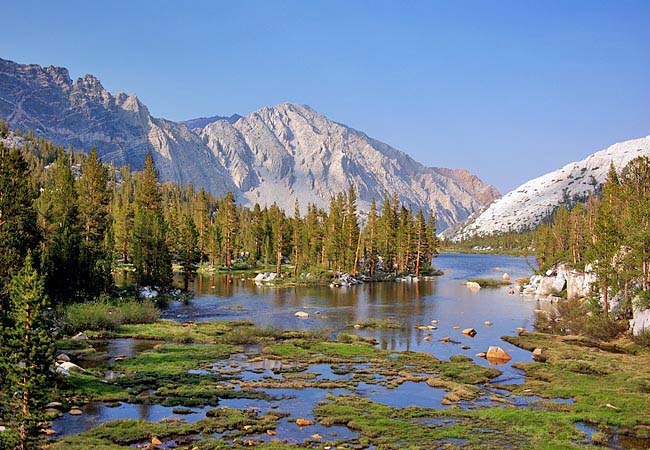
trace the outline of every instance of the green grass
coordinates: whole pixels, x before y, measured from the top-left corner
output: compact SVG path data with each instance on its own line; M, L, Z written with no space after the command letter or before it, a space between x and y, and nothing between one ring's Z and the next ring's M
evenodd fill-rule
M61 325L63 330L68 333L73 333L88 330L114 330L124 324L139 324L156 322L160 316L160 312L150 300L130 300L122 301L112 300L100 300L82 303L74 303L65 307L61 316Z

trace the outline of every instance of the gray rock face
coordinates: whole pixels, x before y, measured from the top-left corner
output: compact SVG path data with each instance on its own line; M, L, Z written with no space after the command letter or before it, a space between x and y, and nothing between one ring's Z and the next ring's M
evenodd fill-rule
M299 198L303 208L308 202L323 205L331 196L348 188L349 184L354 184L358 191L360 210L368 211L373 196L379 201L385 192L397 192L403 202L423 209L435 208L441 225L445 227L462 220L470 214L498 196L496 189L483 183L467 171L424 167L402 152L373 139L358 131L332 121L307 106L284 103L270 108L264 108L236 121L219 120L207 125L199 132L203 141L231 174L235 184L250 203L268 204L277 201L283 208L292 209L294 198Z
M146 152L151 152L163 179L181 183L191 182L220 196L232 190L241 204L269 205L276 201L283 208L291 210L297 197L304 209L309 202L326 208L332 195L347 189L351 182L357 188L360 212L368 211L372 197L380 201L385 192L396 192L403 202L426 211L435 210L440 231L482 209L499 196L498 191L465 170L425 167L402 152L349 127L332 121L305 105L285 104L264 108L245 117L238 116L201 118L179 123L153 117L135 95L108 93L94 76L88 75L73 82L65 68L24 65L0 59L0 117L9 121L13 128L29 130L58 144L88 150L95 146L102 160L129 165L135 169L141 168Z
M637 336L644 332L650 329L650 309L646 308L635 307L633 310L633 319L630 320L630 325L633 335Z

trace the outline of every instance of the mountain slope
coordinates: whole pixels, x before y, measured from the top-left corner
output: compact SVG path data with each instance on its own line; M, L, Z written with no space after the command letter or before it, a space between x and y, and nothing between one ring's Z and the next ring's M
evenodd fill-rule
M334 122L305 105L285 104L261 109L245 117L235 115L228 117L216 116L191 120L180 123L153 117L135 95L109 93L94 76L88 75L73 82L65 68L24 65L0 59L0 117L9 121L13 128L29 130L58 144L86 150L96 147L101 158L138 169L142 166L145 154L151 151L162 179L203 187L218 196L231 189L241 203L251 205L257 202L263 205L277 202L281 207L291 210L297 197L303 208L310 202L326 208L332 195L347 189L351 182L358 188L359 210L367 211L372 198L381 199L385 192L397 192L402 201L416 208L435 209L440 230L459 222L486 205L499 195L494 187L487 185L465 170L425 167L402 152L347 126Z
M551 214L562 204L570 204L580 199L585 199L592 192L604 183L611 163L613 163L619 174L631 160L639 156L650 156L650 136L617 143L580 161L568 164L560 169L529 181L495 201L483 212L476 217L469 220L453 233L453 239L457 240L475 235L486 235L514 231L523 231L534 227Z

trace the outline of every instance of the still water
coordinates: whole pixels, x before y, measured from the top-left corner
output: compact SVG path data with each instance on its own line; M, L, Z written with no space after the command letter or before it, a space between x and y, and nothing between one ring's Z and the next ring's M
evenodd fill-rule
M428 352L441 359L448 359L451 355L464 354L473 358L480 364L488 364L485 359L475 357L476 353L486 351L490 345L499 345L514 357L511 362L498 368L505 372L499 382L507 382L509 378L521 376L520 372L508 369L513 362L531 359L530 353L499 340L502 335L515 334L518 327L531 329L539 302L516 295L509 295L507 287L482 289L477 292L470 291L463 283L469 278L500 278L507 272L513 281L517 278L531 276L532 270L525 258L498 255L442 254L434 260L436 267L444 271L444 275L416 283L402 282L370 283L344 288L335 288L326 286L277 288L262 286L236 275L198 276L194 284L196 295L189 305L174 302L164 313L165 318L181 321L199 321L248 319L260 326L269 326L287 329L306 329L325 328L334 332L348 331L375 338L383 349ZM390 319L400 324L400 329L378 330L353 329L354 324L370 319ZM437 330L429 331L417 330L417 325L430 325L432 320L437 320ZM463 335L461 329L474 327L478 333L474 338ZM447 336L461 344L439 342L439 338ZM294 316L297 311L307 312L310 317L303 319ZM492 326L485 326L486 321L492 322ZM431 340L425 341L427 335Z
M502 384L523 382L523 373L511 367L513 362L531 360L531 354L501 341L500 336L516 333L518 327L531 328L539 302L516 295L509 295L507 287L482 289L475 293L463 284L469 278L501 278L506 271L512 279L529 276L532 270L524 258L494 255L442 254L435 261L436 267L444 271L444 275L415 283L403 282L370 283L345 288L319 287L301 287L279 288L260 286L240 276L223 275L198 277L193 286L196 296L189 304L173 303L163 313L164 318L180 321L236 320L247 319L259 325L290 329L328 329L332 334L347 331L375 338L383 349L429 352L442 360L461 353L470 356L479 364L488 365L488 361L474 355L487 350L490 345L499 345L513 357L512 361L499 367L503 374L494 381ZM362 383L350 392L344 389L264 389L266 393L280 400L236 399L220 399L220 407L253 408L263 413L277 407L295 417L313 418L311 411L328 393L337 395L354 393L391 406L400 407L411 405L434 408L446 408L440 402L445 392L422 383L407 382L394 389ZM205 408L192 408L192 414L177 416L171 407L122 403L117 406L97 403L86 405L82 416L65 415L52 423L58 437L86 431L104 422L121 418L138 418L155 421L168 417L192 421L205 417ZM278 425L278 437L299 443L316 431L326 437L336 436L338 440L352 438L357 434L343 426L327 427L318 424L304 431L284 418ZM106 344L108 353L130 356L150 348L149 343L132 340L114 340ZM380 330L354 329L354 324L370 319L388 319L399 324L399 329ZM277 378L271 367L251 367L243 373L243 380L253 380L260 377ZM328 379L337 379L348 375L336 376L328 365L313 365L308 370ZM460 329L474 327L478 334L473 338L463 335ZM437 330L417 330L417 325L428 325L437 320ZM294 317L297 311L307 312L310 317L303 319ZM438 341L447 336L457 343ZM228 365L233 361L228 360L220 363Z

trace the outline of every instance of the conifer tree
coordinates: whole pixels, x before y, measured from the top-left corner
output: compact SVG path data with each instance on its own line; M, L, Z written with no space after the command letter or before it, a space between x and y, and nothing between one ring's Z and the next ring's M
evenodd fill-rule
M163 215L162 195L153 159L149 153L146 157L143 170L136 178L134 198L134 218L132 242L133 246L133 260L136 270L136 281L139 286L153 285L165 288L171 285L172 277L171 256L166 239L166 226Z
M9 332L10 338L8 344L10 351L8 371L9 392L20 392L20 397L13 396L9 400L15 414L14 419L18 426L20 441L19 449L32 449L38 437L38 407L47 391L48 380L51 376L50 370L54 362L53 344L50 334L50 320L48 314L49 302L45 292L43 279L33 266L31 255L27 254L24 266L13 278L10 287L11 306L10 313L14 326Z
M196 272L196 264L199 260L200 256L198 240L199 234L194 223L193 219L189 213L185 213L182 223L179 235L178 253L178 257L181 263L183 270L183 276L184 288L187 292L190 283L194 279Z
M111 195L108 184L108 171L99 159L94 147L81 165L81 175L76 184L79 220L81 225L80 235L81 241L80 268L83 272L85 291L94 294L107 289L110 284L112 258L106 247L106 235L108 231L108 218Z
M223 237L225 257L225 264L228 269L232 266L232 257L237 230L237 213L235 199L233 193L229 191L223 200L220 213L223 221Z
M47 291L54 302L72 301L81 292L83 275L80 258L81 238L81 230L78 213L77 197L74 178L70 165L71 157L69 153L60 152L46 176L46 181L40 196L36 203L39 214L39 221L44 239L44 249L42 259L42 264L46 277Z

